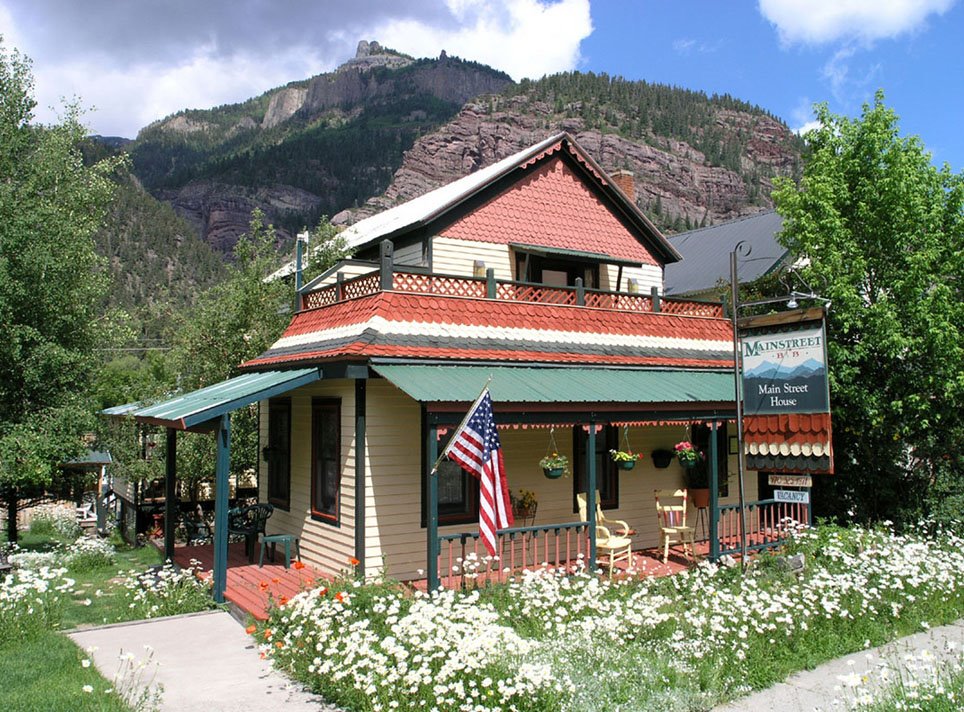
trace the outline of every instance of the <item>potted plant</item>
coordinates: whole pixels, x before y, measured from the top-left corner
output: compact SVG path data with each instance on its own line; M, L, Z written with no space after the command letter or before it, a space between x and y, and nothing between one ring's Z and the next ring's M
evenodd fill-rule
M525 520L534 519L538 504L536 496L533 491L525 489L520 489L516 492L510 491L510 500L514 517Z
M634 453L631 451L626 451L611 449L610 454L612 459L616 464L619 469L628 470L632 470L641 455L640 453Z
M550 479L556 479L569 472L569 462L567 456L554 451L542 458L539 462L540 467L542 468L545 476Z

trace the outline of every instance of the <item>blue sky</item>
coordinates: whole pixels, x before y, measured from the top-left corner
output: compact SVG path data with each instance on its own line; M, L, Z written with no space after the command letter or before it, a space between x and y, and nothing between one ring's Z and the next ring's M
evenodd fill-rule
M415 56L437 56L440 50L498 67L517 79L572 69L587 70L731 95L761 106L798 129L812 119L811 104L826 100L834 112L855 116L879 87L900 117L902 134L918 134L938 164L947 160L956 172L964 171L964 144L959 127L964 105L964 0L408 0L204 0L157 0L151 3L108 0L0 0L0 30L6 47L16 47L33 60L39 121L55 120L62 97L76 97L91 110L85 119L93 132L133 137L142 126L183 108L202 108L239 101L287 82L331 70L353 55L358 39L374 39Z

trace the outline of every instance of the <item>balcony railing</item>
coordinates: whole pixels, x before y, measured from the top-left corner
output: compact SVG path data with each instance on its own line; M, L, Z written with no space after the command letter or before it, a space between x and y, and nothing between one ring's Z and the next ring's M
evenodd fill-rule
M506 529L497 531L497 558L491 558L482 544L478 532L466 532L439 536L438 575L445 588L499 582L526 569L536 569L545 566L553 568L574 566L580 561L588 561L589 545L587 522L564 523Z
M389 264L389 268L382 267L370 273L346 279L339 277L336 282L304 294L302 298L303 310L321 308L345 301L388 291L477 299L491 299L507 301L583 307L642 313L662 312L666 314L707 317L723 317L722 306L716 303L663 298L654 289L649 295L584 288L578 278L574 287L558 287L532 283L495 279L490 270L485 278L429 273L416 268L407 268Z

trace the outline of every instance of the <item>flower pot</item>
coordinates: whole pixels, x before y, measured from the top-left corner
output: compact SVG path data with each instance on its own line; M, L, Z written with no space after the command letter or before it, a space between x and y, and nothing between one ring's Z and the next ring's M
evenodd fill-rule
M545 477L549 479L557 479L561 477L564 472L564 468L560 467L558 468L543 468L543 472Z
M690 500L696 508L701 509L709 507L710 491L708 488L699 488L697 489L692 489L688 490Z
M627 460L625 461L616 461L617 467L622 470L632 470L636 464L636 460Z
M674 456L673 451L662 449L653 450L652 457L654 466L661 469L667 468L672 461Z

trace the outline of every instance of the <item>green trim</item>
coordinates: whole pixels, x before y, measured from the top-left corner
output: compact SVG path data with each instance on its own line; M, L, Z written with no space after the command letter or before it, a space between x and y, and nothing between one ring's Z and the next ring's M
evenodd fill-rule
M286 371L274 371L249 373L211 385L129 413L139 422L154 424L184 430L213 421L225 414L259 401L264 400L322 379L322 371L318 367Z
M618 258L609 254L535 245L531 244L510 242L508 246L518 251L544 257L557 257L568 258L597 263L613 264L619 266L628 266L641 267L644 262Z

